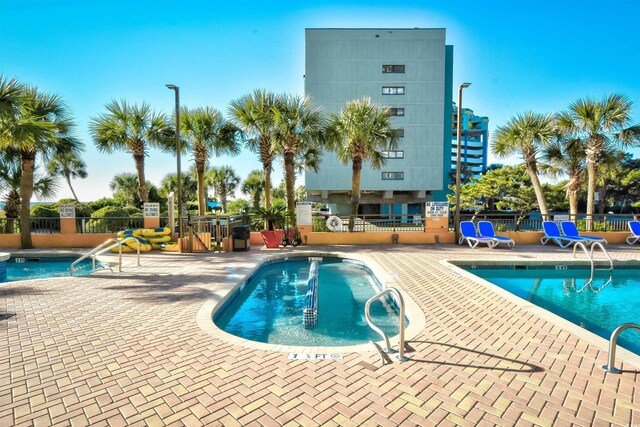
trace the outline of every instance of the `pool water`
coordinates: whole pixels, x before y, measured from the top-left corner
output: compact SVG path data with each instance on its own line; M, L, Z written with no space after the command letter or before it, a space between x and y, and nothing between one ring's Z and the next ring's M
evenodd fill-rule
M0 282L5 282L45 278L70 276L69 270L70 266L77 258L71 257L12 257L6 262L7 276L5 280ZM92 261L88 259L81 262L75 266L74 275L76 276L89 275L92 271Z
M633 323L640 324L640 269L615 269L612 273L607 270L597 270L593 282L589 285L590 269L570 269L560 270L552 269L481 269L464 268L468 271L520 297L554 313L608 340L613 330L623 323ZM627 330L621 334L618 344L640 355L640 333L634 330Z
M306 258L265 264L246 283L246 287L213 317L217 326L229 333L253 341L276 344L303 346L341 346L361 344L382 339L367 324L364 315L365 302L377 293L380 286L368 269L360 265L344 262L338 258L325 258L318 265L318 315L317 326L313 329L305 329L303 322L303 310L306 306L307 281L309 274L310 262ZM398 333L399 317L395 305L388 299L384 304L378 301L371 304L370 311L372 321L390 337Z

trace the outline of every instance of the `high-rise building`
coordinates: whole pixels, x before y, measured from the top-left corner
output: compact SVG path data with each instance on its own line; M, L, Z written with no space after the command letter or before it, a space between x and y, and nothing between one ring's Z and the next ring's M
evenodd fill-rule
M463 107L462 112L462 124L461 131L462 135L461 156L461 172L464 176L465 172L474 178L479 178L486 171L487 165L488 143L488 117L475 116L473 110ZM454 101L452 104L452 126L451 165L451 170L455 172L457 164L457 105Z
M420 214L424 212L424 201L445 200L446 188L450 169L451 121L453 46L446 46L446 29L306 29L305 93L311 97L314 103L328 113L337 113L351 100L367 97L389 108L394 127L400 137L399 149L385 152L386 164L379 170L372 169L368 164L363 165L361 180L361 199L360 212L364 214ZM324 152L318 173L306 170L305 183L310 200L329 203L334 213L349 213L352 172L351 165L345 165L338 160L335 153Z

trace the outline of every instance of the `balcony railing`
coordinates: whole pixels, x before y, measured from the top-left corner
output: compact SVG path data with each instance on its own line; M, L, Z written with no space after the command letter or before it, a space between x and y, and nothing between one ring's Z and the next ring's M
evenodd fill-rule
M373 215L358 215L354 216L346 215L339 215L340 221L328 227L326 215L314 217L312 231L341 231L345 232L349 230L349 223L353 220L353 232L402 232L406 231L415 232L424 232L424 216L417 214L377 214Z

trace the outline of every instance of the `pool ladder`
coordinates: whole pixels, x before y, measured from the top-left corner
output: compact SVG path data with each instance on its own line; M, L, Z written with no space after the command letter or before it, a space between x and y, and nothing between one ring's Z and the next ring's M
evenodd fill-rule
M385 332L373 323L370 316L370 305L375 301L380 299L388 294L392 294L395 298L400 310L399 344L399 353L396 359L401 362L409 360L404 354L405 346L405 341L404 337L405 329L405 306L403 298L398 289L390 287L384 289L372 297L366 302L364 310L365 312L365 318L369 326L383 338L385 343L386 348L383 350L387 353L395 353L395 350L391 346L389 339ZM384 365L384 357L381 353L381 360Z
M92 258L92 271L96 271L96 257L99 255L116 247L119 247L118 267L118 271L122 273L122 245L126 242L132 240L136 242L137 254L137 266L140 266L140 243L135 237L128 237L122 240L114 238L109 239L96 247L72 263L70 267L70 275L73 276L75 271L74 267L80 262L88 258Z
M609 265L608 269L610 273L608 281L602 286L598 288L591 288L596 292L600 291L610 284L613 278L612 276L614 267L612 259L604 247L601 242L592 242L590 253L587 249L584 243L580 242L575 242L573 250L573 257L576 258L576 251L579 246L586 255L590 262L590 277L583 287L578 290L578 292L582 291L588 286L592 285L596 268L595 269L594 254L594 250L597 246L605 256L608 261Z
M629 329L635 329L640 331L640 324L626 323L621 325L613 331L609 341L608 361L606 365L602 365L602 369L610 373L615 374L619 374L621 371L615 367L615 360L617 345L617 341L619 336L624 330Z

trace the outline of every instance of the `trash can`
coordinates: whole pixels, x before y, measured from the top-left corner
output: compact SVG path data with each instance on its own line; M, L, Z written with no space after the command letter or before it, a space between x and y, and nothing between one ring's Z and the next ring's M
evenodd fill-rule
M249 226L245 225L240 225L238 226L233 226L232 229L233 251L246 251L250 250L250 230Z

